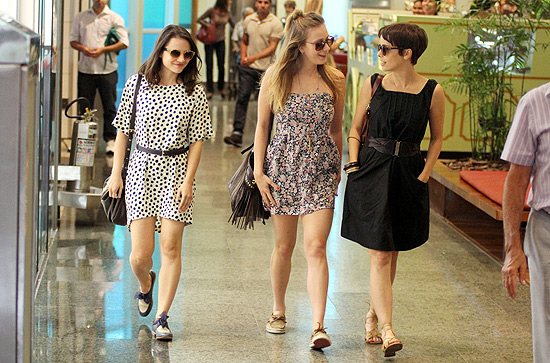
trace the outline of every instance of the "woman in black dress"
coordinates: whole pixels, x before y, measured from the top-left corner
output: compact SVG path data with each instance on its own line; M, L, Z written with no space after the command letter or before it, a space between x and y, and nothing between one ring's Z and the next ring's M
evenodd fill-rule
M398 253L418 247L428 240L429 206L427 182L442 147L445 98L443 88L434 80L424 78L415 71L414 65L427 47L427 37L425 31L416 25L405 23L397 23L380 28L378 54L382 70L390 73L385 76L371 99L371 90L378 76L374 74L366 80L362 88L348 140L350 161L345 167L348 177L344 201L342 236L356 242L369 249L371 260L370 278L371 304L365 321L365 340L371 344L381 344L385 356L392 356L402 348L402 343L396 338L392 328L392 286L395 276ZM367 143L361 145L360 138L363 120L369 102L371 110ZM420 155L420 145L429 122L430 128L430 141L426 160ZM379 320L382 332L377 329Z

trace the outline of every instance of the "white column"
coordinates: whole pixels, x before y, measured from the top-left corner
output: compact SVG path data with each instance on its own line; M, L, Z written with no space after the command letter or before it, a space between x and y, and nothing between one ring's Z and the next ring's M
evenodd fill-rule
M36 31L35 26L34 18L35 18L35 0L15 0L15 3L17 3L17 15L15 19L20 23L25 26L32 30Z

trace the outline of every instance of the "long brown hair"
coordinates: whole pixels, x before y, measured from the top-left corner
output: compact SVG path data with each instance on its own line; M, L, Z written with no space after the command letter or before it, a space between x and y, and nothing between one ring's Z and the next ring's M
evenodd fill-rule
M273 66L273 72L271 72L271 85L268 100L274 113L283 109L286 102L291 91L293 78L298 73L301 62L302 62L300 48L306 44L308 30L324 24L324 20L320 14L314 12L304 13L300 10L296 10L287 18L284 37L282 46L278 57ZM316 66L321 77L334 94L335 104L340 96L336 84L337 76L336 69L325 64Z
M189 61L187 65L180 74L176 78L183 84L188 95L192 95L194 89L198 82L199 71L202 65L202 61L199 56L197 47L188 31L184 28L178 25L168 25L163 30L156 41L152 52L147 60L142 65L139 70L139 73L143 74L149 84L158 85L160 81L160 71L162 67L162 60L161 55L170 39L175 38L180 38L188 41L190 45L191 50L195 52L195 56Z

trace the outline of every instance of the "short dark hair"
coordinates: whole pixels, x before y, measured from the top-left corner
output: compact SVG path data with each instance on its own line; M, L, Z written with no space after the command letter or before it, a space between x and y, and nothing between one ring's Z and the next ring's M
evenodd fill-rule
M382 37L394 46L399 47L399 54L402 55L405 49L412 49L411 63L415 65L418 59L426 49L428 44L428 40L426 32L422 28L417 25L408 23L395 23L383 27L378 31L378 36Z
M195 52L195 56L189 61L187 65L180 74L176 77L184 86L187 94L191 95L195 87L198 83L198 79L199 71L202 65L202 61L199 56L198 49L189 32L181 26L177 25L167 25L162 31L155 43L154 48L149 57L142 65L138 72L144 76L149 84L158 85L160 81L160 71L162 67L162 60L161 55L165 48L167 43L173 38L180 38L186 40L190 45L191 50Z

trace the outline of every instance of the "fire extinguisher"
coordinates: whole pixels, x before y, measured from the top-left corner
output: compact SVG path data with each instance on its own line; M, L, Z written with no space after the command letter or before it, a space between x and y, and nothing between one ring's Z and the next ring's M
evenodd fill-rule
M65 116L71 119L76 119L73 123L72 137L69 164L69 165L92 167L94 163L94 157L97 149L98 129L97 117L95 115L96 110L91 109L89 101L83 97L79 97L68 104L65 109ZM84 114L73 116L68 114L69 109L74 103L78 103L83 102L89 106L85 108Z

